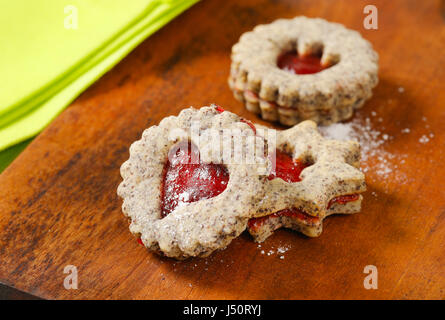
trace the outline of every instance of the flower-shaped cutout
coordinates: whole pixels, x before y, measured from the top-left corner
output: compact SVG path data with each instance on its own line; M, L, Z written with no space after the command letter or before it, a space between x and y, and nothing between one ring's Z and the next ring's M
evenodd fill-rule
M315 19L303 17L298 17L291 19L279 19L269 24L256 26L253 31L244 33L232 49L232 61L229 79L229 85L237 99L244 103L248 110L261 115L264 120L277 121L285 125L292 126L303 120L312 120L320 124L328 124L350 118L354 110L361 107L372 95L372 89L378 84L378 56L368 41L362 38L358 32L346 28L340 24L328 22L322 19Z

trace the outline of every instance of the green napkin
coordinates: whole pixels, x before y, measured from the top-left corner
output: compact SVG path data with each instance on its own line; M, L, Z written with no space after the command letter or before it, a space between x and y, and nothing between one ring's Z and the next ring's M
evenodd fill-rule
M0 37L5 40L7 50L0 50L0 68L2 75L7 75L0 79L1 92L0 99L0 150L32 137L45 127L56 115L87 87L112 67L148 36L193 4L199 0L183 0L159 1L149 0L37 0L32 1L24 0L8 1L0 0L4 9L0 13ZM77 12L78 24L77 29L66 29L64 23L72 17L73 7ZM2 159L0 155L0 169Z
M26 140L11 147L1 152L0 153L0 173L21 153L30 142L30 140Z

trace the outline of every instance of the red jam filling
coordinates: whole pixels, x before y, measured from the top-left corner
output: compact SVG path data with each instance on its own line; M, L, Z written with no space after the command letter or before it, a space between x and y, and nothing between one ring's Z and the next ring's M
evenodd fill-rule
M225 111L222 107L218 106L215 107L216 111L219 111L217 112L221 113Z
M334 203L338 203L342 205L343 205L349 202L355 201L359 199L359 195L357 194L353 194L349 195L345 195L336 197L330 200L327 209L331 209L330 208Z
M291 156L288 154L279 150L276 150L275 157L275 172L272 172L267 179L272 180L276 178L280 178L287 182L297 182L301 181L300 174L308 165L303 162L299 160L293 160ZM295 218L310 222L315 222L319 219L316 217L310 216L303 212L297 209L285 209L269 215L262 217L257 218L253 218L248 221L248 227L252 229L256 229L263 225L267 219L280 217L281 216L286 216Z
M164 217L173 211L179 205L190 203L204 199L208 199L216 196L223 192L226 188L229 180L229 173L225 166L217 164L192 163L192 159L199 159L199 151L189 142L184 142L179 144L177 149L175 148L173 153L169 155L169 159L164 168L164 177L161 189L161 216Z
M253 131L256 136L256 128L254 124L250 121L245 119L241 119L240 121L247 124Z
M317 73L325 69L321 63L321 55L299 56L296 51L290 51L292 52L287 52L280 55L277 60L277 64L280 69L290 70L297 74L312 74Z
M275 157L275 172L272 172L267 179L271 180L276 178L280 178L287 182L297 182L301 181L300 176L301 173L308 165L299 160L293 160L291 156L286 153L282 152L283 151L276 150Z

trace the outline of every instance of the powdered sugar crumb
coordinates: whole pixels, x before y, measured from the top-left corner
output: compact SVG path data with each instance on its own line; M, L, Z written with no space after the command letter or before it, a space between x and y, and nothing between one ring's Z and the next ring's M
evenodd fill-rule
M285 256L284 254L291 249L291 245L290 244L286 244L284 245L280 244L276 249L274 246L271 246L267 252L264 250L260 250L261 254L269 256L271 256L275 255L282 260L286 257Z
M430 140L428 136L427 135L423 135L419 140L419 142L424 144L429 142Z
M278 248L277 251L278 253L282 254L288 251L289 249L289 247L282 246Z

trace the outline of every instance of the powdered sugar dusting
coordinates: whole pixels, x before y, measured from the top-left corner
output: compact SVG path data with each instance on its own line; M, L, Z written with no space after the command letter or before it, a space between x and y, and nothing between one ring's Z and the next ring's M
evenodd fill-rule
M338 140L354 140L360 143L362 152L361 157L362 172L370 173L371 178L380 179L384 180L391 177L391 179L402 183L407 181L407 177L400 169L405 163L407 155L399 152L389 152L388 144L394 141L395 137L389 134L382 129L376 129L375 125L381 127L380 123L383 122L383 118L378 116L377 112L371 111L371 117L364 118L356 117L352 121L345 123L336 123L329 126L319 127L320 131L325 137ZM425 116L420 119L425 123L424 128L429 131L421 135L418 139L419 145L424 145L431 141L434 137L434 133L430 132L428 120ZM414 134L413 130L407 127L402 128L399 133L403 135ZM398 91L403 92L403 90Z
M337 140L349 140L353 139L354 134L354 130L351 124L335 123L329 126L321 127L319 127L319 128L323 135L329 138Z
M382 154L382 145L394 137L375 129L371 126L371 122L370 118L366 118L364 121L360 119L354 119L353 121L346 123L337 123L324 127L320 127L320 131L325 137L338 140L354 140L360 143L362 151L362 161L366 162L370 158Z
M362 170L366 173L371 171L381 178L388 178L399 166L402 159L406 155L396 155L386 150L384 146L395 138L387 133L375 129L372 125L370 117L364 119L356 118L347 123L336 123L329 126L320 127L320 131L325 137L338 140L354 140L360 143L361 149ZM382 122L383 118L379 117L376 122ZM371 116L376 117L377 113L373 111ZM398 179L402 178L399 174Z

